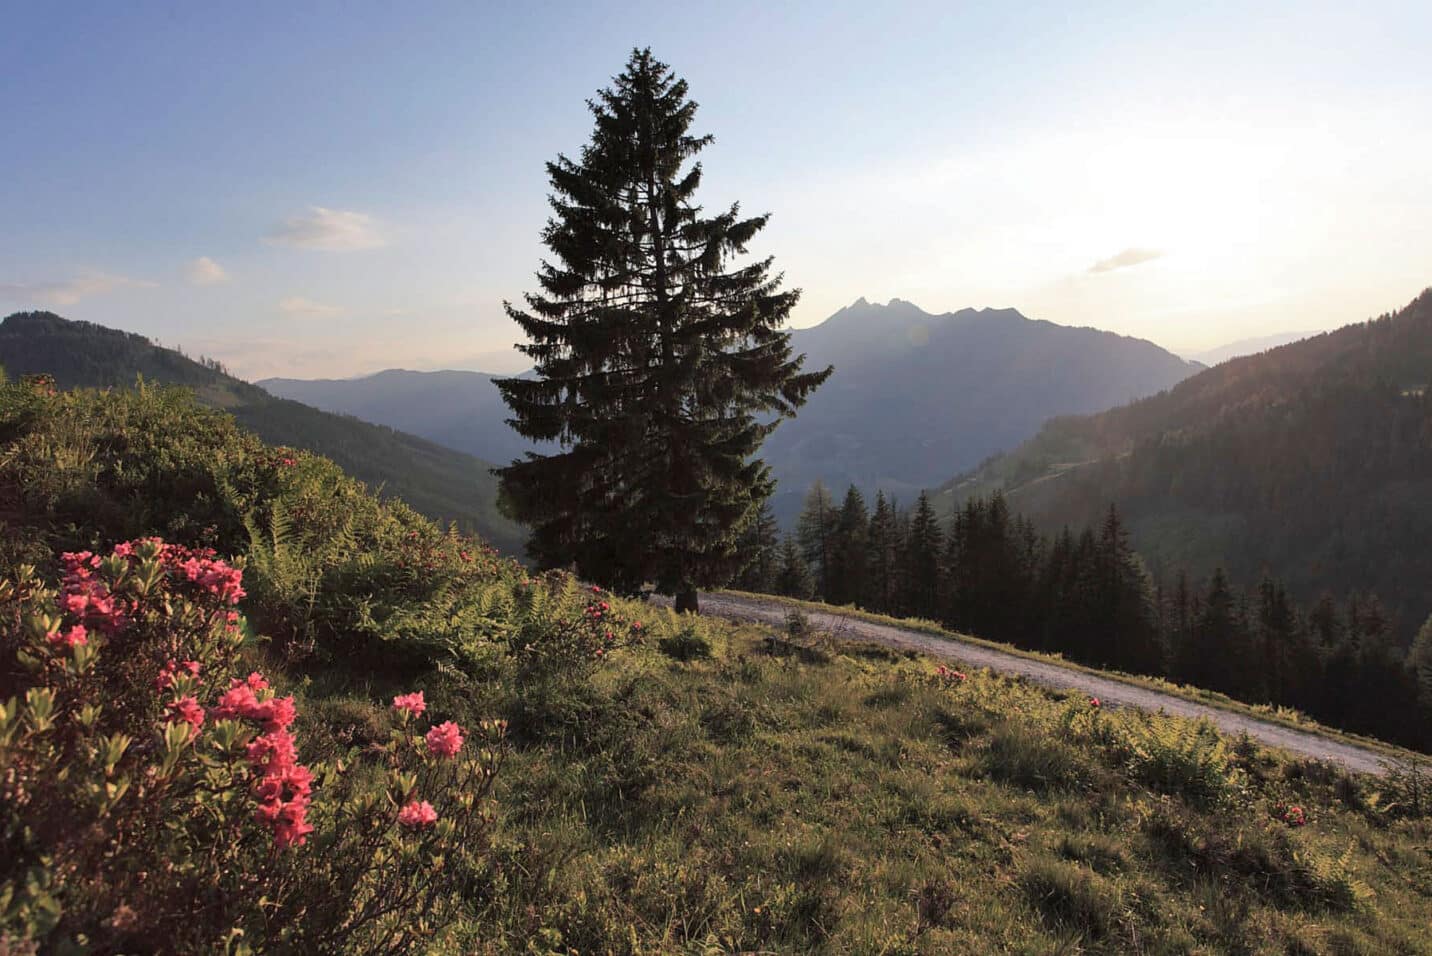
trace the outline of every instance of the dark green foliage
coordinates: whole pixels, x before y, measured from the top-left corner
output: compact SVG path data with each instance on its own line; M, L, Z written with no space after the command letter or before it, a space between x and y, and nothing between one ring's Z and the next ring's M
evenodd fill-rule
M883 491L878 491L868 530L867 575L862 597L862 606L869 608L890 608L894 606L894 600L899 581L898 556L901 550L896 519L897 506L887 499Z
M835 565L834 552L838 515L828 490L820 481L816 481L810 488L806 496L804 508L799 519L796 533L804 560L814 576L818 592L823 595L831 592Z
M836 520L831 557L832 563L827 600L835 604L852 604L860 601L866 586L868 571L868 527L869 519L863 497L853 484L848 490Z
M52 374L60 388L130 388L141 375L146 381L190 387L203 405L223 410L268 443L305 449L329 458L354 477L379 490L386 497L397 497L437 522L455 521L461 530L481 535L505 553L520 553L522 530L497 509L497 482L490 476L488 463L404 433L349 417L326 413L297 402L275 398L262 389L231 376L215 360L192 360L175 350L159 347L146 338L85 322L68 321L49 312L15 313L0 323L0 360L13 375Z
M903 611L913 616L930 619L938 618L940 605L939 592L942 570L944 535L927 494L921 492L911 518L903 552L900 573L904 583Z
M777 581L780 570L780 541L778 535L779 528L768 502L763 502L758 513L745 530L738 545L738 551L746 563L744 568L732 583L737 589L761 593L778 592Z
M712 647L706 637L695 627L688 623L675 633L659 640L657 646L662 653L675 660L685 662L708 659L712 656Z
M535 363L536 377L498 381L518 432L535 441L560 441L560 453L530 456L501 470L503 488L517 515L534 529L528 550L544 566L574 564L584 576L630 594L652 579L660 591L676 595L678 608L695 610L696 587L729 582L740 569L739 536L774 489L768 467L754 455L781 418L791 416L830 372L803 373L782 327L799 294L782 288L769 258L735 266L768 217L742 218L737 205L710 217L694 201L703 170L689 161L712 140L689 132L697 107L687 96L687 85L645 50L634 51L622 74L589 103L596 129L577 161L562 156L548 165L553 215L542 236L553 256L536 275L541 289L507 311L529 339L521 348Z
M807 600L814 595L814 581L804 557L793 536L787 535L782 542L780 553L779 564L775 581L774 593Z

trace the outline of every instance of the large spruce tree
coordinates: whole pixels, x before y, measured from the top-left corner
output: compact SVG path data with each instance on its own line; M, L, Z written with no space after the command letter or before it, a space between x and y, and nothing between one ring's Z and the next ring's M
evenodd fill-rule
M533 528L528 552L544 566L573 564L584 577L630 594L650 580L682 610L697 610L697 587L724 584L741 568L738 539L774 488L767 466L754 455L782 417L790 417L831 370L803 374L783 326L800 293L782 288L768 258L736 263L769 217L742 217L737 204L711 216L693 201L703 174L693 157L712 140L690 132L697 105L687 97L687 84L645 50L636 50L619 76L589 103L596 129L576 161L562 155L548 165L553 214L542 236L553 257L536 274L541 291L525 296L525 308L506 307L530 340L520 348L535 362L536 376L498 381L516 430L530 439L560 442L556 455L530 454L498 472L514 515Z

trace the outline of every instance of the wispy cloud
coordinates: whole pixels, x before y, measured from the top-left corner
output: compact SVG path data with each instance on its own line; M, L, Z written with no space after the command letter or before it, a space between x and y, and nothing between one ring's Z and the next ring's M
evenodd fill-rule
M343 314L344 310L340 307L319 302L300 296L293 296L282 299L278 304L279 309L285 313L295 317L312 318L334 317Z
M271 243L325 251L352 251L382 247L388 243L371 215L354 211L314 206L305 214L286 219L265 237Z
M158 283L118 275L99 273L90 273L70 280L32 283L0 283L0 300L50 305L72 305L84 299L126 288L154 288Z
M193 285L204 286L219 284L230 281L230 277L226 270L212 258L205 256L193 260L186 265L185 272L187 280Z
M1088 269L1088 273L1102 273L1135 266L1162 257L1163 253L1157 250L1134 247L1130 247L1110 257L1097 261Z

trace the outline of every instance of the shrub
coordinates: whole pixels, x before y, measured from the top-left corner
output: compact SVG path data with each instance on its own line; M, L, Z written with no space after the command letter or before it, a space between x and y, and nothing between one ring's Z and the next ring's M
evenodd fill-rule
M259 672L239 677L245 625L235 608L244 595L241 568L208 552L146 539L121 544L105 559L86 552L64 554L61 587L46 587L32 567L0 585L0 937L32 942L47 950L82 946L107 951L247 951L248 942L309 952L403 950L438 926L455 876L479 866L489 817L480 809L503 757L501 724L476 727L477 744L465 744L462 729L448 722L416 735L422 695L407 698L388 743L331 765L303 763L295 734L296 700L279 696Z
M658 650L672 659L683 662L708 659L712 657L712 647L708 639L700 632L695 624L684 621L676 633L662 638L657 643Z

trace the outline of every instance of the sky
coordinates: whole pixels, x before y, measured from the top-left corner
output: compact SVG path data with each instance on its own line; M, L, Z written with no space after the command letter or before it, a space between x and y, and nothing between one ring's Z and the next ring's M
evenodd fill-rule
M1036 319L1110 329L1187 353L1270 333L1331 328L1398 308L1432 282L1432 58L1432 5L1424 1L1341 3L720 3L85 3L0 1L0 118L8 137L0 156L0 314L33 307L132 331L218 359L242 376L346 377L390 367L517 370L516 331L501 306L533 288L547 212L545 162L580 150L592 130L584 101L621 69L633 46L648 46L690 83L699 132L711 132L701 202L773 214L751 252L774 257L788 284L804 290L792 324L809 327L857 298L911 300L931 312L1011 306Z

